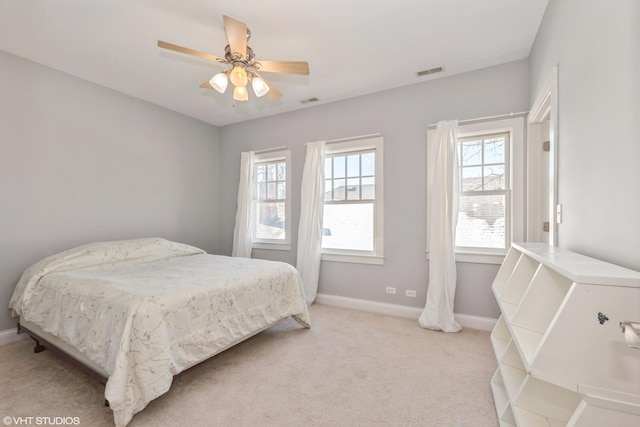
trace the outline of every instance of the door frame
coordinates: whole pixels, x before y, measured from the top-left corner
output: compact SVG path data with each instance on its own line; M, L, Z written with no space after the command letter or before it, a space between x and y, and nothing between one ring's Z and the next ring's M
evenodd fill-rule
M527 241L542 241L542 227L543 219L536 206L540 201L539 195L544 193L542 188L543 182L540 175L542 168L541 142L545 140L546 135L541 135L540 124L549 121L548 135L549 147L549 161L546 196L548 201L549 235L548 241L550 246L558 246L558 225L559 214L557 216L558 202L558 68L556 65L550 75L541 88L527 117L528 128L527 137L528 169L527 178Z

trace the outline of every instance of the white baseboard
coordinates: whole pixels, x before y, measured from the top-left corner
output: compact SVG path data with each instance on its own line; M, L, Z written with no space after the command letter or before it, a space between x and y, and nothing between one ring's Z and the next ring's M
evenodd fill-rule
M0 331L0 346L8 345L13 343L24 339L28 337L28 334L23 333L21 334L17 334L17 329L13 328L5 331Z
M417 320L422 312L422 309L414 307L399 305L339 296L326 294L317 294L315 301L322 304L371 312L376 313ZM455 314L455 318L462 327L490 331L492 330L498 319L487 318L478 316L463 314ZM7 345L19 341L28 337L28 334L17 334L16 328L8 330L0 331L0 346Z
M371 312L376 313L417 320L422 312L421 308L399 305L339 296L326 294L317 294L315 302L322 304ZM454 314L455 318L462 327L482 330L491 331L498 320L496 319L464 314Z

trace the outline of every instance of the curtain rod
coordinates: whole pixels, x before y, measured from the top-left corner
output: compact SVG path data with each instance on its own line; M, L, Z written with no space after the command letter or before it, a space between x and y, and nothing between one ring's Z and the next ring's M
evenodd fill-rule
M259 154L273 151L277 151L286 149L290 148L287 146L281 146L277 147L254 151L254 154Z
M458 124L467 124L471 123L478 122L493 120L508 118L522 117L527 115L530 112L526 111L521 112L513 113L498 115L483 117L471 119L461 120L458 121ZM430 124L427 128L435 128L438 124Z
M355 140L368 138L373 137L377 137L381 136L381 133L373 133L375 134L370 134L358 136L344 138L329 140L324 141L326 145L327 144L331 144L335 143L344 142ZM309 142L305 144L305 145L309 144Z

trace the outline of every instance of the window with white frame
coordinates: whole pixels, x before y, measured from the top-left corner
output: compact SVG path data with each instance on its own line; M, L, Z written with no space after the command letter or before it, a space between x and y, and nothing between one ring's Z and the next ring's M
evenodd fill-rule
M325 151L325 187L322 248L324 260L382 264L383 248L383 194L382 177L383 141L382 136L351 141L328 144Z
M253 246L260 249L290 249L290 204L289 200L290 190L290 181L288 177L288 171L290 167L290 150L283 150L260 154L256 154L254 166L256 195L255 210L255 221L253 241Z
M508 131L494 134L486 134L462 138L457 141L459 161L459 212L456 233L456 247L470 249L507 250L510 241L509 222L510 215L509 180L509 148L510 136Z
M525 185L524 118L518 117L468 124L459 126L457 143L459 160L459 212L456 233L456 261L500 264L512 241L523 241L525 237L525 204L524 191Z

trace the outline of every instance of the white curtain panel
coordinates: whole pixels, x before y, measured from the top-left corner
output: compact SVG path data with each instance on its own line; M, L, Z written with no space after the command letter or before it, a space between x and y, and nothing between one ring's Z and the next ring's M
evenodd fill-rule
M254 174L254 168L255 152L241 152L241 159L240 178L238 190L237 207L232 254L232 256L250 258L252 250L252 239L254 226L255 206L255 196L256 192Z
M307 149L303 172L301 191L301 208L297 252L297 268L300 273L304 286L307 303L311 305L316 299L321 259L321 248L323 232L324 181L325 141L307 143Z
M429 255L429 280L425 307L419 318L420 327L448 332L458 332L463 328L455 321L453 308L456 285L455 242L455 232L458 215L458 158L456 145L457 135L457 121L440 121L437 125L434 139L427 137L427 244Z

